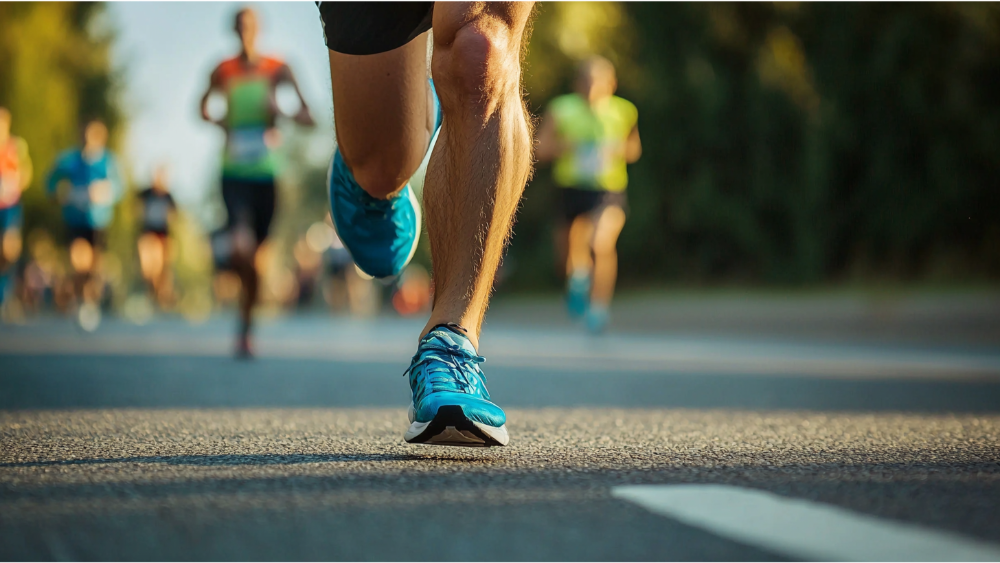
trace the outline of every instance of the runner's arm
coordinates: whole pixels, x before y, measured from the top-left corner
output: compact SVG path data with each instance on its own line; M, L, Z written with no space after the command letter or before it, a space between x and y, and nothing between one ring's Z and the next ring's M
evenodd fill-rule
M222 80L221 75L220 68L217 67L212 73L210 77L210 83L201 100L200 105L200 112L203 120L214 124L224 128L224 118L216 120L211 117L208 112L208 100L214 91L221 89Z
M549 162L560 156L564 149L563 143L559 135L555 119L550 110L544 115L536 143L536 159L540 162Z
M21 188L22 192L28 188L33 178L33 168L28 149L27 143L22 139L18 137L17 142Z
M67 166L68 154L64 153L56 161L46 180L46 191L49 196L57 196L59 186L62 181L67 179Z
M627 163L631 164L637 161L641 157L642 151L641 142L637 123L631 131L626 141L625 158Z
M315 125L315 121L311 115L309 108L302 94L290 66L286 64L278 71L277 82L288 82L293 88L300 101L300 107L299 112L294 116L290 116L298 123L302 125L311 126Z

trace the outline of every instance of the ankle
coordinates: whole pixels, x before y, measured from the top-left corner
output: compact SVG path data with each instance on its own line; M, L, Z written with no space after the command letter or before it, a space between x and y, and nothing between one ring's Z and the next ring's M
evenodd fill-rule
M441 327L466 337L477 351L479 347L479 337L478 330L473 329L466 323L444 320L440 320L432 315L432 316L421 332L418 340L422 340L427 334L439 327Z

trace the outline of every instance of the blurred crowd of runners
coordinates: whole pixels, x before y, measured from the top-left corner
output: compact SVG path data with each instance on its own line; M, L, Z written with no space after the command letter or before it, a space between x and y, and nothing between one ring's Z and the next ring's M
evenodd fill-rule
M48 197L62 212L62 237L39 230L24 238L21 193L31 185L35 172L26 141L16 135L16 116L0 107L0 296L4 321L17 322L49 310L70 316L83 330L94 331L111 308L110 280L122 277L120 261L108 252L108 229L127 191L118 160L108 147L108 129L101 120L91 120L81 127L81 145L66 150L52 162L38 163ZM550 101L536 133L535 160L552 164L553 179L559 191L553 220L560 271L565 271L567 311L595 334L605 330L617 273L616 241L627 219L627 165L641 156L636 106L616 95L615 67L605 58L593 57L581 63L574 91ZM227 138L222 158L221 194L227 213L226 224L208 235L214 269L211 285L214 303L235 305L239 312L237 354L250 355L249 335L254 310L260 299L261 273L273 248L267 242L278 201L276 185L281 171L274 154L281 141L275 123L285 118L305 127L316 125L290 67L279 58L257 52L258 14L245 8L234 16L234 30L240 41L240 53L219 63L210 76L200 107L203 120L224 129ZM368 317L386 310L407 316L429 312L433 296L433 283L426 269L414 263L399 275L377 280L355 265L328 213L326 219L307 226L293 245L290 289L272 293L267 301L285 307L310 307L320 300L336 311ZM153 172L151 182L134 193L133 251L140 275L128 291L133 318L148 318L156 311L174 311L178 302L173 265L178 253L171 228L177 221L178 205L171 194L170 171L162 165ZM286 83L298 96L298 111L287 115L277 104L276 89ZM213 95L226 100L223 115L214 115L208 106Z

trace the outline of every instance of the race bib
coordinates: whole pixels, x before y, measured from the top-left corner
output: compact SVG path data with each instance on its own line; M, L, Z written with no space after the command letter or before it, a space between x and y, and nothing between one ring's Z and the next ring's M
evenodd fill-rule
M234 163L247 164L254 163L263 159L268 155L269 148L265 140L266 128L242 128L230 131L228 139L227 154L229 159Z
M72 186L68 195L68 204L81 210L86 211L90 208L91 198L89 190L87 186Z
M575 160L578 177L582 180L595 180L606 170L607 164L606 154L602 146L598 143L582 143L576 147L575 156Z

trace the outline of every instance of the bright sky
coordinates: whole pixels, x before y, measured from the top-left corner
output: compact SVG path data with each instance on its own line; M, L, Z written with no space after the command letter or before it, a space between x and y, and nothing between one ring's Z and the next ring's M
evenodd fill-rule
M131 121L124 154L131 164L135 180L142 184L148 182L152 168L161 161L169 164L173 191L182 204L199 202L206 191L218 187L223 134L218 128L202 121L198 112L198 103L208 83L209 73L220 60L238 53L239 43L232 29L234 12L244 5L255 7L261 16L260 48L263 53L279 55L291 66L322 133L328 131L324 138L332 138L332 111L327 56L316 6L313 2L113 2L108 4L111 19L118 31L118 40L114 48L114 63L125 72L126 106ZM316 147L318 151L332 151L332 141Z

